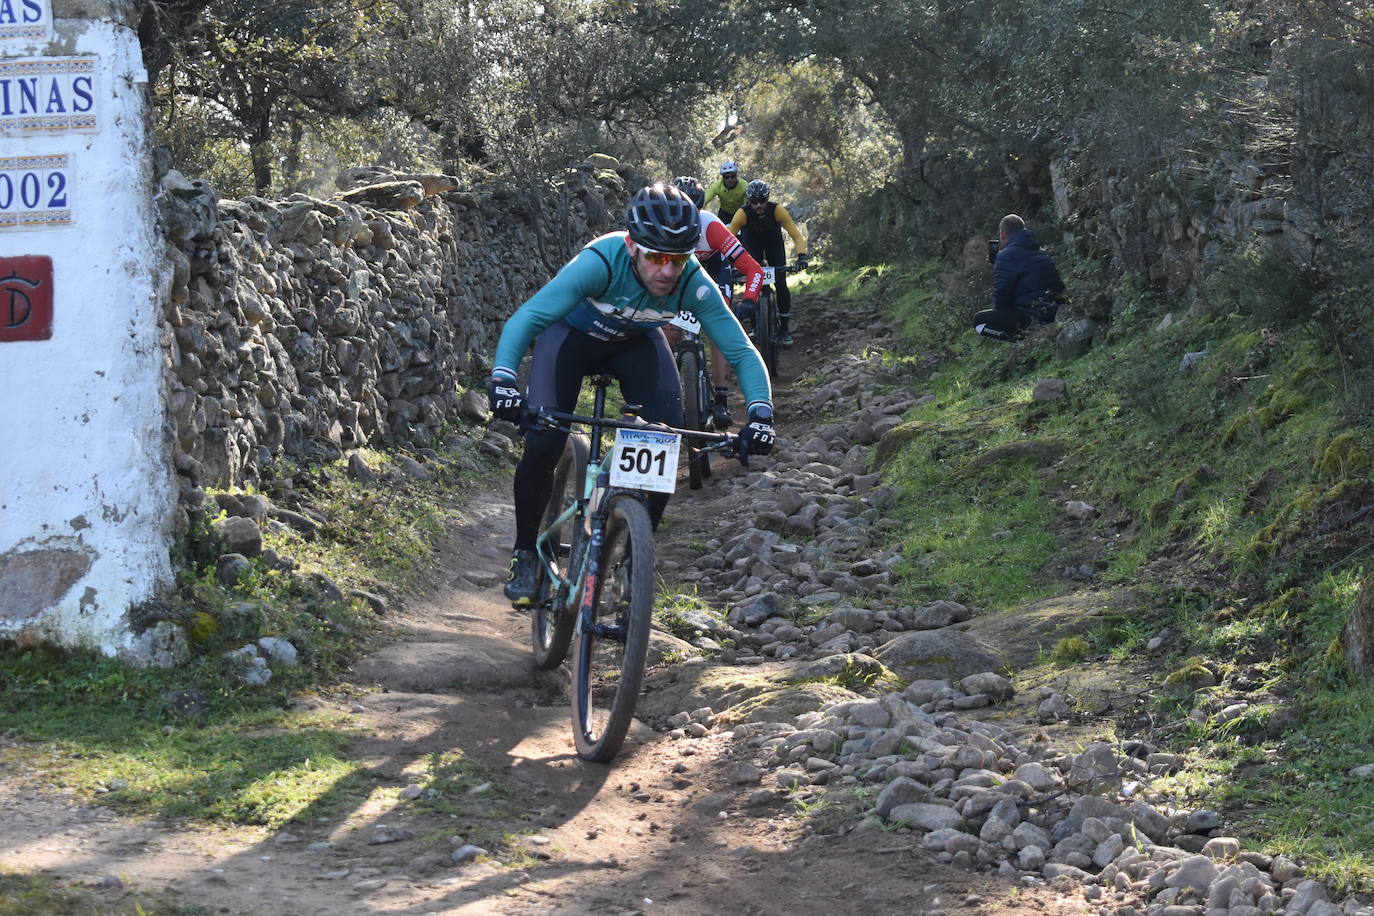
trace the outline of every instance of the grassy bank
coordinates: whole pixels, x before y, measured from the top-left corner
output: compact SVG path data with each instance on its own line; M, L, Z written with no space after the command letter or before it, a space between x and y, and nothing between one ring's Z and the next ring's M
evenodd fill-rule
M993 613L1012 613L1025 602L1082 588L1130 588L1141 596L1138 611L1115 617L1077 644L1052 647L1059 664L1093 664L1142 652L1150 635L1170 634L1151 720L1175 724L1147 735L1187 754L1190 765L1167 785L1183 803L1218 806L1251 847L1304 855L1314 873L1343 888L1374 889L1374 782L1347 774L1354 765L1367 762L1369 687L1351 682L1336 642L1370 559L1374 428L1366 412L1372 381L1356 367L1332 355L1329 333L1317 320L1286 317L1289 289L1269 276L1273 265L1237 257L1192 304L1156 302L1131 276L1107 285L1088 263L1067 263L1071 288L1098 285L1113 303L1113 315L1083 356L1058 353L1054 327L1010 345L978 337L969 328L975 298L949 295L979 284L939 265L874 268L904 336L885 358L927 394L881 451L886 479L902 489L903 586L912 600L955 599ZM1062 379L1063 397L1038 400L1036 382ZM826 282L850 295L875 295L838 273ZM1093 507L1086 520L1073 519L1065 509L1072 500ZM1238 701L1248 704L1240 714L1220 710Z

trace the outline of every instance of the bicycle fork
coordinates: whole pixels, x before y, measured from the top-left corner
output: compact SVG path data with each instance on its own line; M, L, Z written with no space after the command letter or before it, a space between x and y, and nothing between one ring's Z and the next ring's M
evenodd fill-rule
M619 623L608 623L597 619L596 614L597 589L606 585L602 580L602 552L605 542L605 527L608 514L603 496L601 504L596 506L591 518L591 531L587 545L587 556L581 596L574 630L575 638L588 631L595 639L624 642L626 636L625 627Z

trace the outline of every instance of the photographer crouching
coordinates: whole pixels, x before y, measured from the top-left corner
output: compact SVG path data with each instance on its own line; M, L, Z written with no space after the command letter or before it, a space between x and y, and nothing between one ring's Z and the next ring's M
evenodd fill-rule
M973 319L977 334L1008 341L1020 338L1031 325L1052 323L1060 305L1066 301L1064 284L1049 254L1043 250L1020 216L1011 213L1000 220L997 241L989 240L989 259L994 266L993 308L978 312Z

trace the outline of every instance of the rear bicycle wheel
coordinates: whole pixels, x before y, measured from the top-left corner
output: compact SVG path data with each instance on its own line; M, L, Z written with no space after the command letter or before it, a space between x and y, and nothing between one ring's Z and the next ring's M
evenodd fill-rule
M552 490L540 528L550 533L549 541L555 558L561 559L565 577L576 573L578 555L584 534L576 516L554 530L549 526L584 493L583 485L589 453L589 442L585 434L570 434L555 471ZM535 667L541 670L550 670L559 666L566 658L575 623L575 613L554 592L546 571L541 563L537 599L531 612L531 635Z
M646 507L636 497L626 495L615 498L609 507L598 578L592 585L592 620L583 620L573 655L572 719L576 750L581 759L606 763L618 753L632 720L643 678L652 615L654 564L652 529Z
M780 344L780 322L777 312L772 288L765 288L760 294L758 302L758 314L756 335L758 348L763 358L771 379L777 379Z
M679 353L677 358L683 402L684 422L688 428L702 430L706 429L706 420L709 401L704 399L701 381L703 373L699 352L695 348L685 347ZM703 476L698 449L692 443L687 442L687 458L689 485L691 489L700 489L703 484Z

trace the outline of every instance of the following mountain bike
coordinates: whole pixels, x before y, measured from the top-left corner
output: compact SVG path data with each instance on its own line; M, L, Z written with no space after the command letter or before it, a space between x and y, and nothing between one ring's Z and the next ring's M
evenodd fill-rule
M525 418L530 425L569 430L568 441L555 471L553 489L535 546L539 566L537 595L532 610L531 629L535 666L545 670L558 667L572 650L572 724L578 757L606 763L618 753L632 720L642 682L653 608L654 562L651 521L645 499L648 492L673 492L676 482L680 436L705 440L705 448L735 455L747 466L747 458L734 435L648 424L634 415L638 407L626 405L624 420L605 417L605 395L612 376L596 374L593 415L581 416L545 408L528 409ZM603 447L603 434L614 429L616 438L610 450ZM590 436L571 431L574 424L590 427Z
M709 366L701 334L701 323L691 311L683 310L670 323L681 331L673 351L680 377L685 427L706 432L716 432L713 416L712 385ZM711 448L699 446L690 439L687 444L687 460L689 488L699 490L711 475Z
M751 336L763 359L771 380L777 381L778 377L782 335L781 322L774 289L775 266L762 266L764 278L756 306L756 312ZM798 267L794 264L782 267L792 273ZM733 274L736 281L744 276L737 271Z

